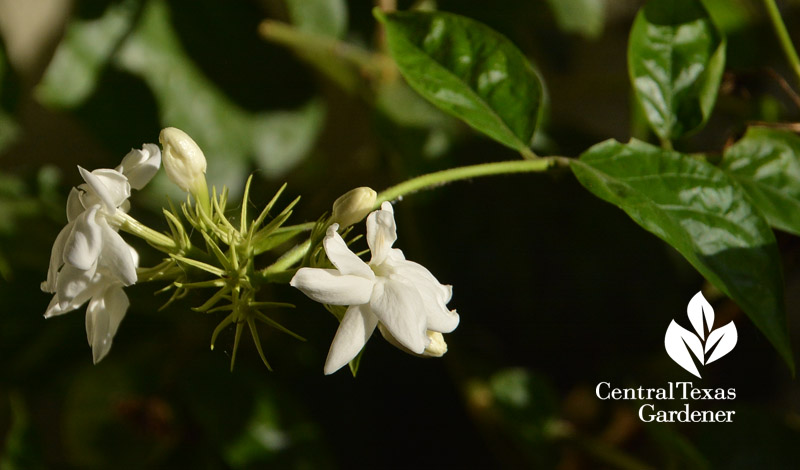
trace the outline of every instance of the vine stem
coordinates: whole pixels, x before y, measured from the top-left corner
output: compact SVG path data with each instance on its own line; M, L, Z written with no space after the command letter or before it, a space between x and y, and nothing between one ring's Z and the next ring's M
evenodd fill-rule
M416 177L386 189L378 194L375 207L380 207L381 202L394 200L411 193L443 185L450 182L478 177L494 175L539 172L545 171L553 166L568 166L568 159L564 157L543 157L534 159L497 162L460 167L445 170Z
M394 200L406 195L426 189L437 187L451 182L485 176L537 172L543 172L554 166L565 166L569 165L567 157L552 156L527 160L518 160L488 163L454 168L415 177L397 185L390 187L378 194L375 205L377 209L382 202ZM311 247L310 239L288 251L274 263L258 272L261 278L267 278L271 275L289 270L304 257L306 253Z
M800 59L789 35L788 31L777 6L775 0L763 0L764 4L773 27L783 50L800 84Z

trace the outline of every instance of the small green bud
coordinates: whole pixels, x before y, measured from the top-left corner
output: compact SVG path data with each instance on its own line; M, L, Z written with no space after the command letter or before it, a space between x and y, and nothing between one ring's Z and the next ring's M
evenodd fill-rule
M192 138L180 129L169 127L161 131L159 139L163 149L162 156L163 165L169 179L183 190L191 193L197 197L198 190L207 193L205 177L206 167L206 160L202 151Z
M331 223L338 223L342 229L359 222L365 218L373 209L378 194L372 189L368 187L360 187L349 191L335 200L333 204Z

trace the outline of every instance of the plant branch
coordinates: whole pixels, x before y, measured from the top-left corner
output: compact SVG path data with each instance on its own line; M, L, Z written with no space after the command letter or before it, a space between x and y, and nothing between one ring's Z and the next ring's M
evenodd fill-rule
M568 159L564 157L544 157L535 159L507 161L488 163L449 169L416 177L386 189L378 194L375 207L379 207L382 202L394 200L402 196L422 190L440 186L450 182L484 176L536 172L543 172L554 166L568 166Z
M763 0L771 22L785 55L797 78L800 84L800 59L790 37L785 24L782 18L779 10L774 0Z

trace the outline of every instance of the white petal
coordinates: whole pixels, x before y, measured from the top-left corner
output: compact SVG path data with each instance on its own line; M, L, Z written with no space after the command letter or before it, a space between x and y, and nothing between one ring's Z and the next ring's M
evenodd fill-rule
M390 262L392 268L388 279L400 280L413 287L418 291L423 303L427 320L427 328L436 332L447 333L452 331L458 326L460 319L455 310L451 311L445 306L452 296L452 287L442 285L425 267L410 261Z
M109 169L100 169L89 172L79 166L79 170L83 178L92 190L103 202L109 211L113 210L130 197L130 185L126 177L122 174L115 170Z
M99 224L101 228L103 241L102 245L102 249L99 260L99 265L108 270L114 278L120 281L126 286L134 284L137 280L136 265L133 257L131 253L132 249L117 232L111 229L104 219L100 219Z
M67 201L66 210L68 222L72 221L76 218L83 212L85 208L82 203L80 198L81 192L78 188L72 188L69 194Z
M397 238L395 221L391 204L384 202L379 210L375 211L368 216L367 221L367 241L372 254L370 265L375 265L383 263L384 259L390 254L391 247Z
M52 247L48 271L47 275L47 279L42 286L42 290L50 293L54 293L56 289L56 284L58 275L58 271L64 263L63 255L65 246L72 230L74 224L68 223L59 233Z
M84 183L79 185L76 189L78 192L78 198L81 206L85 209L95 205L103 205L104 203L100 198L91 188L88 184Z
M388 280L384 278L378 277L370 301L370 307L379 320L400 344L414 353L419 354L423 352L429 341L426 334L426 326L427 322L424 303L417 289L405 282Z
M338 329L330 347L324 368L324 373L328 375L335 372L356 357L372 334L378 323L377 317L372 313L367 305L354 305L349 307Z
M333 224L327 229L327 233L323 243L324 248L328 257L341 274L348 275L354 275L370 279L374 279L374 274L367 264L351 251L338 233L338 224Z
M315 301L332 305L358 305L368 303L372 292L374 281L357 276L343 275L334 269L300 268L290 282L290 285L297 288Z
M129 300L120 286L115 283L107 288L101 295L93 297L87 308L86 317L86 324L87 338L92 348L93 360L95 365L107 355L111 347L114 336L129 306Z
M53 310L49 308L45 316L50 316L74 310L87 301L97 290L98 284L94 270L81 270L72 266L67 264L61 270L58 277L56 289L56 297L58 300L58 308Z
M159 147L154 144L144 144L142 150L132 149L123 159L117 170L126 176L132 189L142 189L153 177L157 172L160 167L161 161L161 153Z
M63 314L76 309L81 305L68 304L62 308L61 304L57 295L54 295L45 312L44 317L47 318Z
M64 247L64 260L75 267L82 270L89 270L95 263L102 249L102 234L101 229L96 220L96 214L100 207L98 204L86 210L86 211L75 219L73 227Z
M437 305L436 309L430 306L426 309L427 315L427 326L429 330L442 333L449 333L456 329L460 322L460 318L456 311L457 310L440 309Z

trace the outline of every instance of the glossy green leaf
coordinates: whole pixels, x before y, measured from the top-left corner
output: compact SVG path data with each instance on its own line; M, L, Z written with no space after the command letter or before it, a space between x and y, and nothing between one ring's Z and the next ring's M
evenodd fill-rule
M453 14L437 12L402 12L386 14L376 10L375 14L385 27L388 49L403 76L412 88L436 106L462 120L478 131L509 147L517 150L527 156L532 155L529 148L539 115L542 99L542 86L534 68L522 53L505 37L479 22Z
M636 97L655 133L663 140L673 140L701 128L710 116L716 99L725 63L725 39L717 29L702 4L699 0L652 0L641 9L636 18L630 35L628 53L628 68Z
M786 131L756 127L751 127L741 140L726 150L720 167L738 181L750 196L753 202L765 216L772 226L788 232L800 235L800 136Z
M783 302L783 281L775 238L766 221L738 184L722 171L707 163L676 152L666 151L635 140L626 145L610 140L593 146L578 159L571 162L571 168L582 185L596 196L621 208L637 223L675 248L708 280L737 303L771 342L792 369L794 365L787 332L785 308Z
M286 0L286 6L292 23L301 31L340 38L347 32L348 15L347 6L345 0Z

